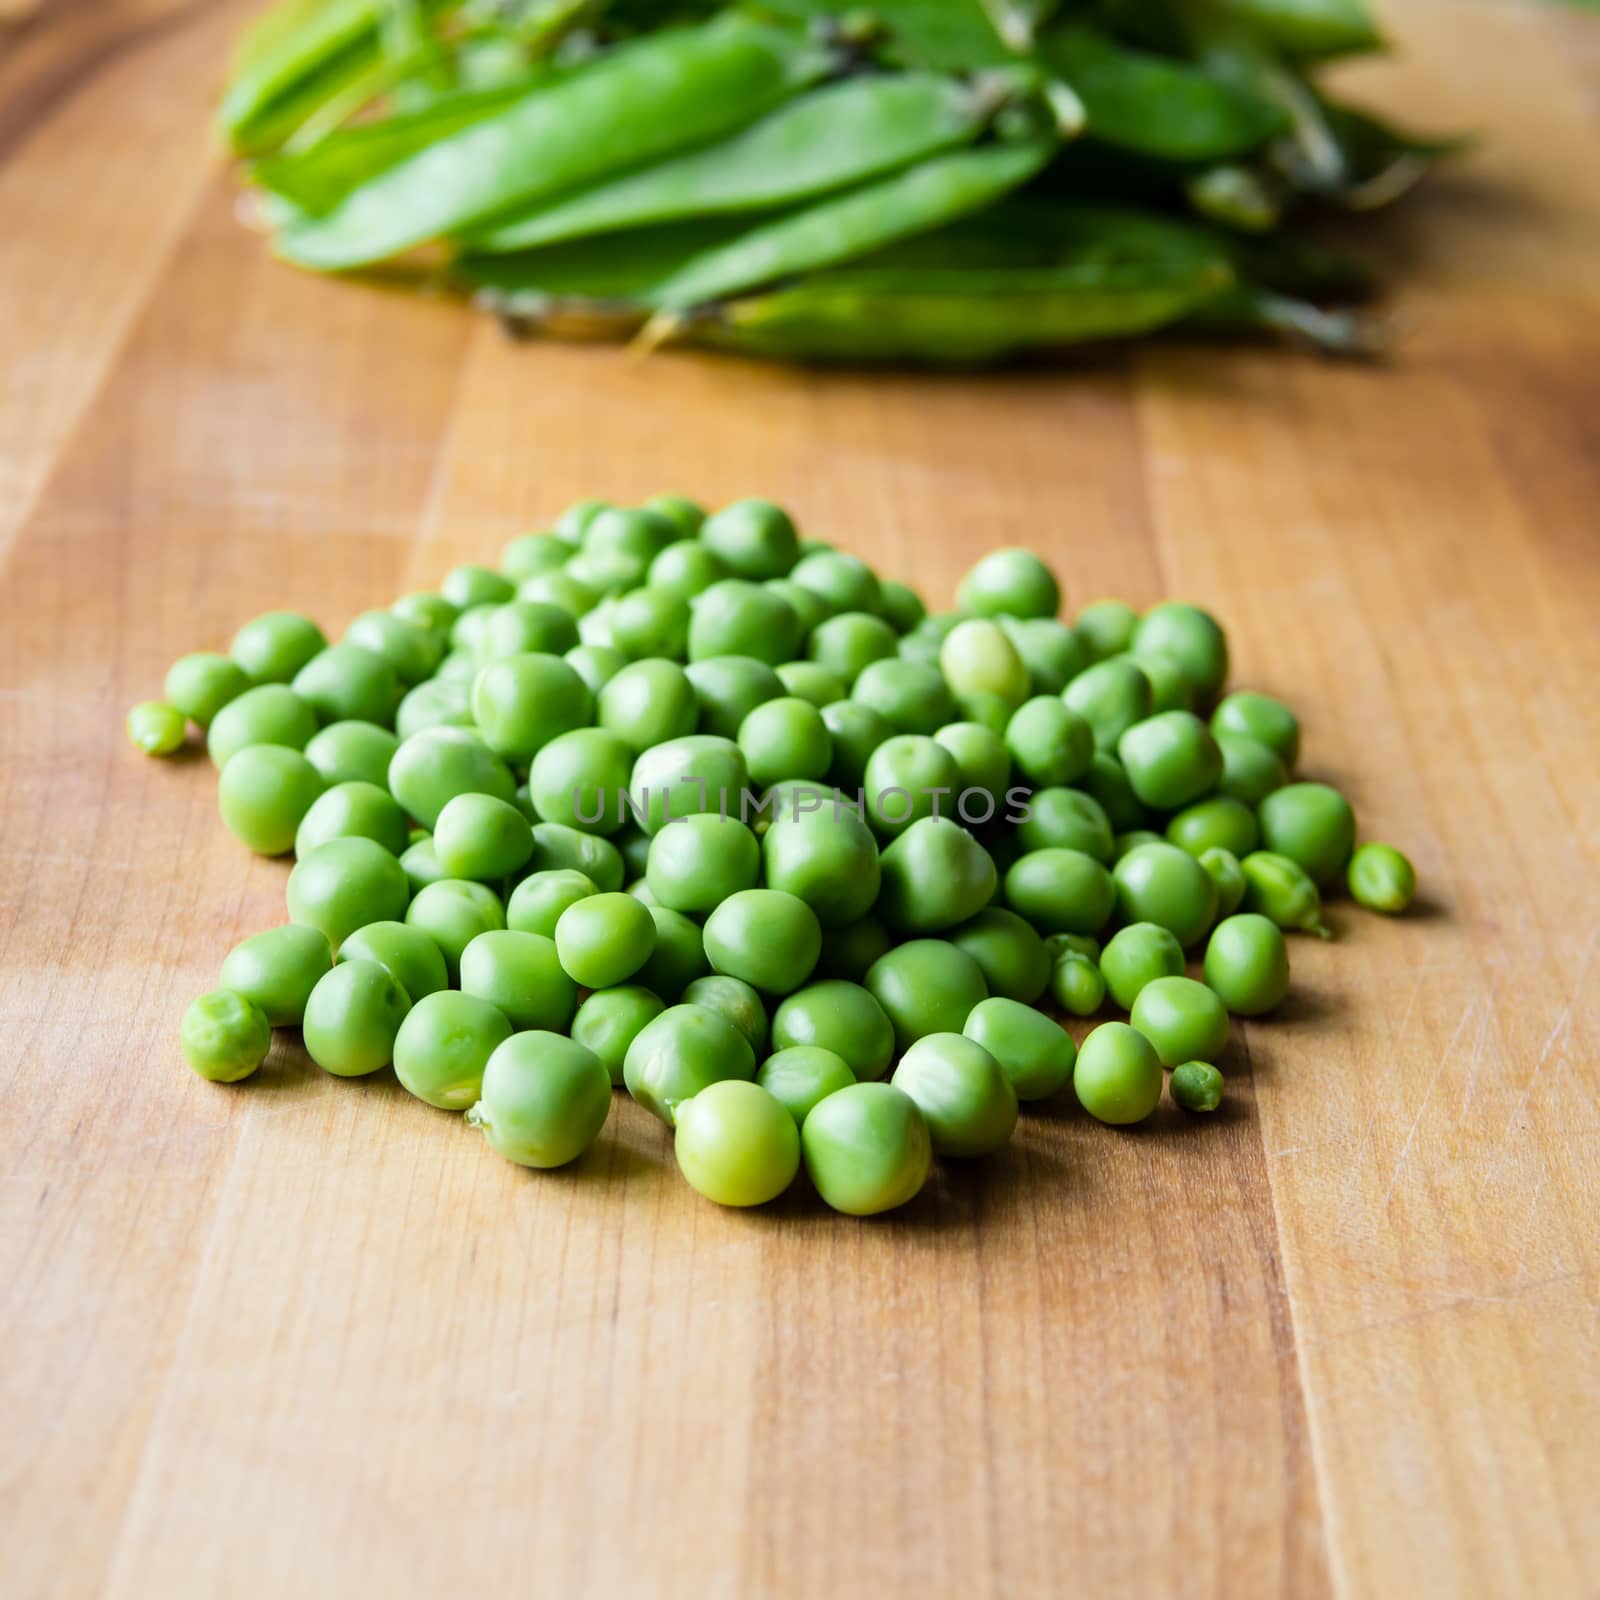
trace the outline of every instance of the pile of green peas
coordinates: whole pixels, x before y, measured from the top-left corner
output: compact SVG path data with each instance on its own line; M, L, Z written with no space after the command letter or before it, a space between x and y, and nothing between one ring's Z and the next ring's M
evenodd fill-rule
M1216 1109L1232 1019L1268 1015L1290 991L1289 932L1328 936L1323 896L1343 884L1357 903L1395 915L1414 897L1412 865L1390 845L1358 842L1350 803L1328 784L1296 780L1301 728L1287 705L1256 691L1227 692L1228 641L1197 606L1096 601L1065 623L1057 578L1030 552L1002 549L977 562L944 614L757 499L706 512L665 495L636 508L586 501L506 547L498 567L459 565L439 585L358 617L337 641L292 611L255 617L224 652L186 655L169 670L164 699L130 711L128 736L147 754L171 754L196 724L216 765L223 823L254 852L292 857L285 923L241 942L181 1022L182 1047L195 1072L218 1083L247 1079L269 1054L273 1029L297 1029L312 1060L339 1077L393 1070L406 1091L467 1120L502 1157L536 1169L573 1162L600 1134L618 1086L673 1130L678 1165L697 1191L726 1206L760 1205L784 1193L802 1168L830 1207L861 1216L903 1205L926 1183L934 1158L977 1159L1007 1142L1024 1107L1071 1089L1090 1116L1114 1126L1143 1122L1167 1093L1187 1113ZM1097 1017L1110 1004L1124 1014L1075 1041L1059 1017Z

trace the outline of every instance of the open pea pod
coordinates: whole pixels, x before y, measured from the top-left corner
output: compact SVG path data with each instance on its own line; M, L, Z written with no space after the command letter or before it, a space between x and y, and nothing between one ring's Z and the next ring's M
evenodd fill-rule
M380 54L379 31L388 0L282 0L247 29L236 51L230 79L218 113L218 124L230 146L241 151L267 148L309 108L373 62ZM290 108L293 120L285 119L285 109Z
M293 219L277 231L275 246L286 259L321 270L345 270L384 260L523 204L601 180L622 170L716 138L761 116L826 69L822 55L796 33L729 14L702 26L667 30L616 47L548 85L537 83L510 103L383 169L323 215Z
M847 260L896 239L923 231L982 208L1021 185L1041 169L1059 146L1054 136L1042 135L933 157L912 168L759 225L722 246L697 256L661 285L656 299L667 309L684 309Z
M466 243L474 252L506 252L581 236L615 232L681 218L757 210L786 205L858 183L977 138L998 105L986 88L926 72L852 78L814 89L725 140L554 201L471 234Z
M1085 107L1087 136L1154 159L1183 163L1215 162L1252 152L1289 129L1289 119L1282 107L1245 88L1178 60L1124 46L1097 29L1077 25L1052 28L1039 37L1039 59L1067 80Z
M695 342L755 355L805 361L914 363L953 366L983 364L1025 352L1139 335L1172 324L1225 289L1231 281L1225 263L1186 261L1130 265L1093 260L1051 267L839 269L763 295L731 301L685 322L678 336Z

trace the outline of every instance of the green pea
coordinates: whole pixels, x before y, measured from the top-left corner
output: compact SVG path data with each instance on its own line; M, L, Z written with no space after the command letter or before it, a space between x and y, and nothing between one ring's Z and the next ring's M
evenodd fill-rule
M734 741L744 719L756 706L783 695L785 690L772 665L764 659L738 655L720 655L692 661L684 671L694 688L699 705L700 733Z
M704 929L706 955L715 971L742 979L764 994L785 995L800 987L810 975L820 954L822 935L817 916L806 902L788 892L772 889L747 889L730 896L708 916Z
M1225 633L1208 612L1192 605L1171 601L1156 605L1146 612L1134 631L1130 647L1137 656L1160 655L1177 663L1189 680L1198 699L1209 700L1219 692L1226 679L1230 662Z
M1222 918L1232 915L1243 902L1247 886L1239 858L1230 851L1220 846L1212 846L1201 853L1198 859L1212 879L1217 889L1217 917Z
M585 556L605 564L615 565L620 572L626 563L630 586L641 583L650 560L681 537L681 531L673 518L648 508L608 507L597 514L582 532L581 547Z
M961 820L975 826L981 826L1000 813L1012 775L1011 756L1000 733L978 722L964 721L946 725L934 734L935 741L948 751L956 762L960 784L953 809Z
M471 690L472 716L488 746L504 760L526 765L552 739L588 724L594 713L594 699L577 671L558 655L527 653L512 655L487 665L478 673Z
M1268 747L1251 737L1221 732L1215 738L1224 763L1217 792L1252 808L1257 807L1267 796L1287 783L1288 775L1281 761Z
M389 766L400 742L394 733L373 723L348 720L330 724L314 735L304 748L304 753L328 786L352 782L369 784L387 791Z
M1060 606L1060 588L1050 569L1031 552L1021 549L999 549L982 558L962 579L957 592L957 605L964 611L983 617L1006 615L1022 618L1054 618Z
M1070 1014L1082 1017L1092 1016L1100 1010L1104 1002L1107 987L1101 970L1094 960L1077 951L1069 949L1061 952L1053 961L1050 978L1050 993L1055 1002Z
M396 615L418 624L439 636L442 642L447 642L450 630L459 614L459 609L441 594L423 591L410 593L396 600L390 608Z
M1061 785L1076 781L1088 770L1094 751L1094 734L1088 722L1056 696L1044 695L1029 700L1012 715L1005 729L1005 742L1018 772L1036 786Z
M649 913L656 926L656 944L649 958L636 975L637 982L670 1003L676 1003L692 983L710 974L700 927L688 917L666 907L648 904Z
M616 832L627 815L624 800L633 766L633 752L617 735L598 728L581 728L561 734L543 746L534 757L529 776L529 792L540 819L602 836Z
M430 629L387 610L373 610L358 616L346 631L345 642L362 648L386 660L401 685L413 685L430 677L436 671L444 652L444 640Z
M1060 695L1069 681L1090 664L1090 656L1083 642L1073 629L1054 619L1000 617L1000 624L1023 662L1028 674L1030 693Z
M1089 724L1096 751L1115 752L1123 734L1150 715L1152 695L1149 679L1137 665L1126 659L1110 659L1097 662L1071 680L1062 692L1062 703Z
M1188 711L1165 711L1142 721L1125 731L1118 743L1118 753L1135 794L1143 804L1157 810L1170 811L1183 807L1214 789L1222 771L1222 756L1205 724Z
M753 1080L756 1058L747 1037L722 1013L696 1003L688 1002L670 1007L644 1025L626 1051L623 1079L632 1098L669 1126L674 1126L677 1108L711 1084L729 1079Z
M1112 878L1103 864L1083 852L1055 847L1024 853L1007 871L1004 882L1007 904L1042 933L1065 932L1097 935L1111 917L1117 897Z
M762 587L782 598L794 612L800 624L800 636L798 648L803 646L812 630L832 613L832 607L822 595L784 578L764 580Z
M821 711L835 703L846 703L848 691L846 684L834 674L817 663L808 660L785 663L777 669L777 674L788 696L807 702Z
M1346 878L1350 892L1357 903L1369 909L1388 915L1398 915L1409 907L1414 897L1416 884L1414 868L1408 858L1396 848L1383 843L1369 842L1358 847L1351 856Z
M406 812L429 830L433 830L444 807L452 799L463 794L482 794L507 802L513 801L516 786L509 769L475 731L459 727L434 727L405 739L392 760L389 775L389 789Z
M1166 843L1164 835L1148 829L1135 829L1124 833L1116 834L1113 843L1113 862L1118 861L1133 850L1143 845Z
M989 993L1012 1002L1032 1003L1044 992L1051 973L1051 955L1036 930L1019 915L998 907L988 907L949 934L950 942L971 956L981 969Z
M797 1128L801 1127L810 1111L826 1097L854 1084L857 1080L845 1060L833 1051L813 1045L797 1045L776 1051L758 1069L756 1082L783 1106Z
M774 667L797 656L803 627L794 607L779 593L736 577L713 584L699 595L691 613L687 649L691 663L724 656L750 657Z
M1066 951L1073 951L1098 963L1101 951L1100 941L1095 936L1069 933L1054 933L1043 940L1048 956L1053 960Z
M1223 699L1217 706L1211 718L1211 731L1220 739L1226 735L1244 736L1257 741L1272 751L1286 770L1292 771L1299 761L1301 736L1298 719L1289 707L1271 696L1251 691L1236 691Z
M996 1060L1019 1101L1037 1101L1053 1096L1071 1080L1077 1050L1070 1036L1054 1021L1028 1004L996 996L980 1003L971 1012L963 1032Z
M441 951L452 983L459 982L461 958L466 948L480 933L505 927L504 908L498 896L485 885L462 880L444 879L421 888L405 912L405 922L428 935Z
M622 1086L626 1052L642 1028L665 1010L663 1001L648 989L634 984L593 992L579 1007L572 1023L571 1037L593 1052L607 1069L613 1086Z
M593 609L599 601L599 592L582 582L576 572L570 568L559 570L549 570L532 575L517 585L516 598L520 601L556 607L574 618L580 619Z
M484 794L460 794L447 801L438 816L433 835L435 852L448 877L492 882L515 872L527 863L533 852L532 829L522 813L513 803Z
M1259 1016L1277 1006L1289 991L1290 965L1285 938L1277 925L1262 914L1248 913L1229 917L1220 922L1208 942L1204 965L1205 980L1229 1012L1244 1016Z
M674 1144L678 1166L693 1188L710 1200L732 1208L765 1204L786 1190L800 1169L800 1139L797 1125L786 1106L759 1084L730 1078L706 1086L678 1108Z
M503 549L499 569L510 582L517 584L536 573L561 567L571 556L571 546L551 532L533 532L513 538Z
M589 498L575 503L566 509L557 520L553 529L555 536L571 546L577 546L588 528L601 513L611 508L610 503L599 498Z
M778 1007L772 1019L772 1043L781 1052L800 1047L813 1047L832 1052L846 1063L856 1080L867 1081L882 1077L892 1060L895 1047L894 1029L888 1016L873 994L854 982L830 979L814 982L788 996Z
M486 664L525 654L540 654L559 657L579 643L579 630L570 612L554 602L519 598L514 601L498 606L485 622L475 650L480 662Z
M956 704L937 666L899 659L874 661L864 668L852 685L852 698L879 712L900 735L930 735L957 718Z
M577 871L589 878L601 893L619 891L624 881L624 863L620 852L610 840L558 823L537 823L532 827L533 851L528 864L531 873L561 869Z
M1012 708L1021 706L1030 689L1029 675L1022 658L999 623L985 616L963 621L947 634L940 648L939 666L950 689L960 700L975 695L993 695Z
M917 1104L927 1123L934 1151L942 1155L971 1158L990 1154L1008 1140L1016 1125L1018 1110L1017 1095L997 1060L980 1044L960 1033L933 1033L918 1040L904 1053L891 1079L892 1086L902 1090Z
M1254 813L1239 801L1220 795L1188 805L1168 821L1166 839L1197 857L1202 857L1211 847L1219 847L1239 858L1255 849L1258 841L1258 829Z
M834 674L847 686L853 685L863 670L874 662L897 656L898 638L893 628L879 616L860 611L845 611L821 622L811 633L808 648L808 657Z
M613 646L580 644L565 652L562 658L579 676L597 700L607 683L629 664L627 658Z
M1135 922L1119 930L1106 945L1100 956L1100 970L1113 1000L1122 1010L1131 1011L1144 987L1160 978L1183 975L1185 967L1183 948L1174 934L1167 928L1150 922Z
M373 921L398 919L405 914L410 898L410 885L395 855L371 839L355 837L334 839L311 850L296 863L289 876L286 891L290 920L318 929L335 949L355 930Z
M821 1197L833 1209L848 1215L868 1216L894 1209L910 1201L921 1191L931 1168L932 1144L926 1120L911 1097L891 1084L865 1083L843 1088L825 1098L809 1113L801 1130L802 1152L808 1174Z
M1323 921L1321 898L1316 885L1298 862L1287 856L1268 851L1256 851L1245 857L1240 863L1246 882L1244 904L1247 910L1263 915L1282 928L1307 932L1330 940L1334 935Z
M949 750L932 738L918 734L898 734L882 742L868 759L864 776L865 802L869 822L879 837L892 838L939 809L947 816L960 792L961 772Z
M818 978L837 978L859 981L875 961L891 947L892 940L878 919L868 916L828 933L816 972Z
M732 503L705 519L700 531L701 542L719 556L737 578L755 580L782 577L795 567L799 554L794 524L782 509L764 500L748 499Z
M451 626L449 640L454 654L468 656L475 661L484 639L488 625L500 608L502 601L477 603L461 608L456 619Z
M440 989L417 1001L403 1019L394 1041L393 1060L396 1077L411 1094L433 1106L449 1111L465 1111L480 1098L486 1066L494 1051L512 1035L512 1024L490 1001L471 994Z
M438 860L431 835L423 835L413 840L399 859L413 895L429 884L441 881L448 877Z
M1170 1090L1174 1103L1184 1110L1193 1113L1203 1113L1215 1110L1221 1103L1225 1086L1223 1075L1215 1066L1203 1061L1193 1061L1180 1064L1174 1069L1170 1081Z
M155 701L143 701L131 707L125 720L125 730L131 743L148 756L170 756L183 745L186 735L186 724L183 715L172 705Z
M442 595L461 612L483 605L498 605L511 600L515 587L508 578L479 564L465 563L453 568L447 573L441 585Z
M652 560L647 575L648 585L692 599L715 583L732 576L726 562L714 551L695 540L685 540L667 547Z
M681 997L682 1002L695 1004L717 1012L733 1024L749 1043L756 1057L764 1053L768 1043L769 1023L765 1004L759 993L749 984L740 979L720 974L711 974L697 979L686 987Z
M356 720L384 723L392 721L400 696L400 685L392 665L382 656L356 643L340 643L321 652L304 665L291 681L294 692L311 707L321 722Z
M408 848L410 836L405 814L386 789L364 781L341 782L319 794L302 816L293 841L296 854L301 856L334 838L361 837L372 839L397 857Z
M1077 781L1075 786L1099 803L1115 835L1142 827L1147 817L1145 809L1134 793L1120 762L1113 754L1097 750L1088 769Z
M569 868L536 871L520 882L512 892L506 906L506 925L511 930L552 938L561 913L570 905L599 892L597 885L585 873Z
M898 633L904 635L920 624L925 618L925 607L916 592L906 585L894 580L880 580L880 594L883 616Z
M751 780L763 786L788 778L822 778L828 771L832 757L832 741L819 709L808 701L793 697L783 697L768 701L752 710L741 725L737 743L745 758Z
M471 704L472 683L479 670L475 662L469 662L461 674L450 676L441 675L418 685L404 695L395 711L394 726L399 741L404 742L429 729L439 727L474 728Z
M1158 977L1141 988L1130 1013L1130 1023L1154 1045L1164 1067L1174 1067L1188 1060L1212 1060L1224 1050L1228 1036L1228 1016L1226 1006L1211 988L1184 975Z
M513 1163L537 1169L558 1168L578 1158L594 1143L611 1109L611 1081L599 1059L581 1044L553 1032L534 1030L514 1034L495 1048L484 1068L481 1096L467 1113L468 1124L481 1130L490 1148Z
M868 565L858 557L844 552L828 549L805 554L795 565L789 575L793 582L820 595L827 603L831 614L847 612L876 613L881 609L882 599L878 580Z
M761 870L761 849L752 831L739 820L706 813L671 822L650 840L646 880L659 903L680 912L708 913L730 895L755 885Z
M691 606L686 598L672 590L655 589L647 585L619 596L611 615L611 628L614 646L635 661L647 658L676 658L682 656L686 648Z
M180 657L168 670L164 684L165 699L182 714L202 727L209 725L221 709L249 689L252 681L248 673L230 657L214 652L197 652Z
M410 1007L410 1000L391 974L375 962L355 960L336 965L315 987L308 999L302 1026L304 1043L311 1058L331 1074L347 1077L368 1075L391 1063L398 1031Z
M1072 1082L1080 1103L1096 1120L1113 1125L1130 1125L1144 1120L1157 1107L1163 1086L1163 1071L1157 1052L1144 1035L1126 1023L1106 1022L1091 1031L1079 1049Z
M693 733L699 720L699 703L693 685L680 665L664 659L637 660L619 670L602 688L598 702L598 725L624 742L635 756L662 742Z
M259 616L243 626L235 636L230 649L232 658L255 684L287 684L315 656L327 647L327 641L321 629L306 616L287 611L276 611Z
M1206 869L1186 852L1164 842L1139 845L1118 860L1113 871L1117 906L1124 921L1150 921L1170 930L1185 948L1199 941L1214 922L1217 904L1217 889Z
M241 995L261 1009L270 1026L300 1026L310 992L334 964L329 942L317 929L292 923L249 937L236 946L223 961L219 976L221 988Z
M374 962L390 974L414 1003L446 988L449 982L448 968L438 947L422 930L399 921L388 920L370 923L354 932L344 941L339 954L339 961L362 960Z
M588 988L604 988L625 982L646 963L656 944L656 926L648 908L628 894L610 892L578 899L560 914L554 938L562 967L574 981Z
M485 931L472 939L462 952L459 969L460 990L488 1001L504 1014L516 1030L533 1029L566 1030L577 1006L577 988L562 967L555 940L542 935L505 929Z
M1329 887L1345 873L1355 845L1355 819L1348 801L1336 790L1321 783L1288 784L1265 797L1257 809L1264 849L1296 861L1319 888Z
M846 699L833 702L822 708L822 716L831 740L832 760L825 776L829 783L852 795L864 785L867 766L873 752L893 735L893 729L882 715L864 704Z
M982 970L969 954L944 940L919 939L894 947L877 960L865 974L864 985L880 1005L893 1026L897 1046L903 1050L928 1033L959 1032L975 1004L989 996Z
M240 1081L254 1073L265 1059L271 1046L271 1028L261 1008L246 996L223 987L197 998L186 1010L180 1026L180 1040L187 1061L196 1073L212 1082L229 1083Z
M1167 656L1153 652L1114 658L1129 660L1143 672L1151 687L1151 715L1173 710L1192 711L1195 703L1195 691L1182 666Z
M255 745L274 745L302 751L317 730L317 719L313 709L285 684L267 683L243 693L223 707L212 720L207 735L207 747L213 763L221 769L236 752Z
M904 632L899 643L898 652L901 659L936 667L943 641L950 631L964 619L964 614L956 610L923 617L911 630Z
M880 860L882 884L876 912L892 933L907 934L942 932L974 917L993 897L998 879L993 860L968 831L947 818L929 818L915 822L883 850Z
M1091 662L1105 661L1128 650L1138 624L1138 613L1121 599L1104 599L1085 606L1075 619L1074 628L1085 646Z
M218 804L223 821L233 835L253 851L265 855L283 854L296 844L296 831L323 791L323 779L301 752L278 745L265 744L247 747L229 758L218 783Z
M1017 825L1016 836L1024 852L1051 848L1064 848L1084 853L1105 864L1114 860L1114 844L1111 824L1102 806L1092 796L1077 789L1055 786L1037 790L1028 798L1026 815Z
M647 832L654 834L670 820L711 812L733 816L740 815L742 796L751 781L744 755L736 743L718 736L699 734L673 739L641 754L632 764L628 786L629 804Z

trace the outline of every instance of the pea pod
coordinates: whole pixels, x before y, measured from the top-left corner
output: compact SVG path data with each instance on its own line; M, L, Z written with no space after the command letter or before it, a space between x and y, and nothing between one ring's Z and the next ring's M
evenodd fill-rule
M766 112L824 69L820 54L790 32L756 23L730 13L701 27L672 29L616 47L549 86L536 85L501 109L407 156L359 186L324 216L292 220L277 232L276 245L281 255L304 266L337 271L371 264L509 210L719 136Z
M1371 210L1393 202L1423 177L1436 160L1463 150L1471 141L1463 138L1430 138L1403 133L1370 113L1322 99L1322 111L1343 152L1348 180L1336 199L1352 210Z
M1094 28L1078 26L1052 28L1038 42L1039 57L1069 82L1085 106L1089 136L1155 159L1180 162L1217 161L1251 152L1287 129L1288 120L1281 107L1185 63L1151 53L1128 49Z
M542 206L471 237L471 249L482 252L512 251L566 239L681 219L786 205L857 183L975 138L993 111L991 97L968 86L930 72L856 78L814 90L727 139Z
M1230 281L1224 265L1188 262L1132 267L1090 262L1073 266L1019 269L841 269L762 296L735 300L688 324L683 335L697 342L766 356L825 361L913 361L943 366L988 362L1024 351L1141 334L1175 322L1225 289Z
M995 23L997 14L1008 12L1009 31L1016 37L1020 20L1028 15L1015 0L1007 7L1003 0L874 0L864 7L845 0L767 0L768 9L812 22L836 21L848 27L854 18L864 16L879 26L885 36L883 50L888 59L905 64L953 72L1000 65L1014 59L1016 53Z
M1058 146L1054 137L1038 137L931 158L902 174L868 184L753 230L689 262L661 286L658 301L667 308L684 308L719 299L774 280L853 258L875 247L982 208L1036 174Z
M1366 0L1229 0L1230 10L1257 27L1284 54L1301 59L1316 59L1382 48L1383 39Z

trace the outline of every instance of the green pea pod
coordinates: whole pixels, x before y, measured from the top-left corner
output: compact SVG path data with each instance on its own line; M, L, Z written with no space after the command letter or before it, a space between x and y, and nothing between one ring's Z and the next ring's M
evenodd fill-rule
M684 218L777 207L852 185L975 138L995 108L987 95L945 77L926 73L857 78L819 88L784 106L728 139L542 206L470 236L470 249L481 252L512 251L580 236L612 232Z
M659 302L667 308L682 309L725 298L772 281L845 261L881 245L982 208L1032 177L1058 148L1053 137L1038 137L1013 143L998 143L930 159L906 172L858 188L753 229L728 244L696 258L660 287Z
M1279 51L1294 58L1312 60L1383 48L1384 42L1367 0L1227 0L1231 10L1257 27Z
M324 89L334 78L370 64L378 53L378 31L388 0L282 0L247 29L235 54L230 80L218 114L219 127L235 150L262 149L267 131L282 124L282 104L304 101L306 84L324 80Z
M1210 75L1196 67L1152 53L1128 49L1094 28L1066 26L1049 30L1040 39L1037 52L1046 65L1066 78L1085 106L1088 136L1154 159L1186 163L1219 161L1249 153L1288 129L1288 119L1282 108L1243 88Z
M1014 60L1016 53L1003 36L996 18L1005 14L1014 35L1027 0L951 0L870 0L865 6L848 0L765 0L769 10L811 22L834 22L846 27L863 17L869 18L884 31L884 56L902 64L956 72L1006 64Z
M1054 268L853 270L826 273L765 295L733 301L687 323L682 334L693 341L758 355L819 361L890 362L960 365L988 362L1023 352L1141 334L1175 322L1225 288L1230 280L1223 266L1191 262L1131 267L1092 262Z
M1311 349L1326 356L1363 359L1381 355L1388 341L1383 323L1365 312L1348 308L1329 309L1295 297L1275 293L1257 284L1240 282L1197 309L1185 319L1186 326L1226 333L1257 333Z
M796 34L729 14L700 27L672 29L616 47L549 86L536 85L507 106L402 159L359 186L324 216L291 220L275 236L278 253L301 266L340 271L380 261L504 211L718 137L768 111L824 68L823 57Z

